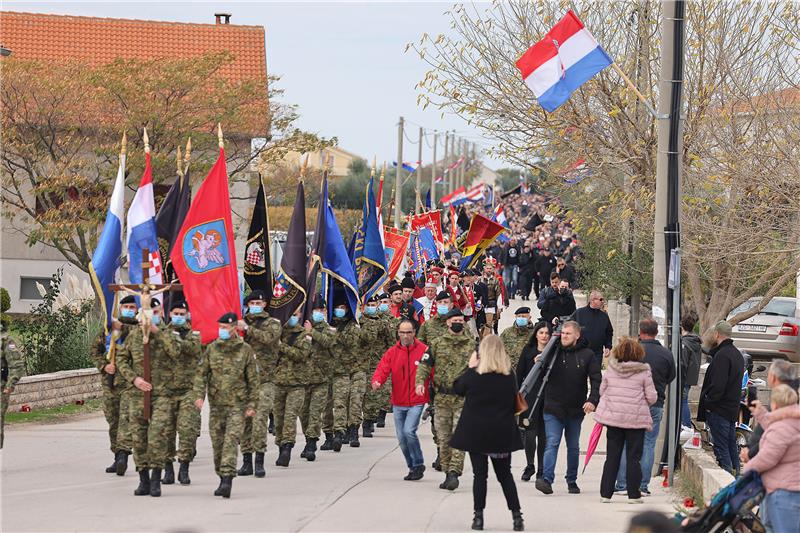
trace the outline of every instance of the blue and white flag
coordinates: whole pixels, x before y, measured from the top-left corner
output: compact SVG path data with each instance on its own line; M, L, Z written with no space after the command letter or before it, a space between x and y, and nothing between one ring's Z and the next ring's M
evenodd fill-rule
M417 162L417 167L412 166L411 164L407 162L403 162L402 168L412 174L419 168L419 162ZM397 166L397 162L393 160L393 166L395 167Z
M150 264L149 273L149 282L155 284L162 284L162 266L157 237L157 228L155 220L155 211L150 154L146 152L145 169L139 187L129 208L127 216L127 239L129 278L131 283L141 283L143 279L142 264L142 250L147 249L149 253L148 260ZM160 299L160 295L155 298Z

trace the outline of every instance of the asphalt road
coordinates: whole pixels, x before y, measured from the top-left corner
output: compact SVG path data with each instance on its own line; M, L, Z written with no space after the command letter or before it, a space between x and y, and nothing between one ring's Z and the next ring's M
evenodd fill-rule
M472 515L471 470L467 459L460 486L454 493L437 489L444 476L428 468L424 479L414 483L401 480L407 471L390 422L371 439L363 439L360 449L344 448L341 453L320 452L314 464L299 458L299 444L288 469L275 467L276 447L269 441L266 478L236 477L231 500L211 496L218 482L213 469L205 415L196 459L191 468L192 485L163 486L162 498L132 496L139 479L131 468L124 478L102 472L112 459L108 446L105 420L99 415L51 425L18 425L7 429L5 448L0 453L2 481L1 524L3 532L32 531L172 531L468 531ZM536 491L532 483L518 481L525 461L523 452L514 453L513 461L527 531L624 532L631 515L649 508L672 513L671 495L662 490L658 479L650 483L654 494L641 505L628 505L624 497L608 505L600 502L599 487L604 451L604 437L596 454L578 481L584 493L569 496L564 482L565 450L561 449L553 495L546 496ZM488 502L485 514L487 530L511 531L511 519L498 485L490 473ZM420 429L423 451L429 467L436 454L427 421ZM593 425L589 417L584 423L583 449ZM506 312L501 325L511 324L514 315Z

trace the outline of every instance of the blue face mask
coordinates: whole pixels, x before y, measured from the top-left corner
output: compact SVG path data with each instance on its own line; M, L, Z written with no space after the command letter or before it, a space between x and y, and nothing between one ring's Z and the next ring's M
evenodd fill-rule
M527 326L529 322L528 318L522 317L517 317L515 320L516 325L519 327L523 327Z
M161 317L158 315L153 315L151 321L152 324L156 326L160 325L161 321Z
M298 317L296 316L291 316L288 320L287 325L291 327L293 327L297 325L299 321Z
M343 318L346 314L346 309L336 308L334 310L334 316L337 318Z
M445 305L437 305L437 313L439 316L443 316L447 314L449 311L449 307Z
M372 316L376 314L377 312L377 308L372 306L367 306L364 311L366 315Z
M385 313L389 311L389 305L385 303L381 303L379 306L379 310L381 313Z
M171 317L171 323L176 326L181 326L186 324L186 317L182 315L176 315Z
M256 314L261 313L265 310L263 306L258 306L252 305L254 306L249 306L249 313L252 314Z
M135 318L136 314L136 311L131 309L122 309L121 312L121 316L125 318Z
M231 335L229 330L225 328L219 328L218 333L219 338L223 340L227 340L230 339Z
M317 311L313 311L312 314L312 320L316 323L322 322L325 318L325 314L321 312Z

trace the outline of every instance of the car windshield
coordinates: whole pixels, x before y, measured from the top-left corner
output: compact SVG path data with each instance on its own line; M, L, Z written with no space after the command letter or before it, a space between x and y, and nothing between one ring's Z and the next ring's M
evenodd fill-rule
M773 299L759 312L762 314L766 314L780 316L795 317L795 299L785 299L777 300ZM729 316L733 316L739 313L744 312L754 307L759 303L760 299L754 299L748 301L731 311Z

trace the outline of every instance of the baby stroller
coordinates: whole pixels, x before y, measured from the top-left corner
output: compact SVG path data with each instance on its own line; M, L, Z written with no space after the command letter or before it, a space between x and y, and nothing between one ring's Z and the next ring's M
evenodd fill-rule
M705 533L735 531L733 532L761 532L766 531L753 511L763 498L765 493L759 473L753 471L749 471L721 490L716 494L707 508L689 519L688 523L682 527L682 532L693 533Z

